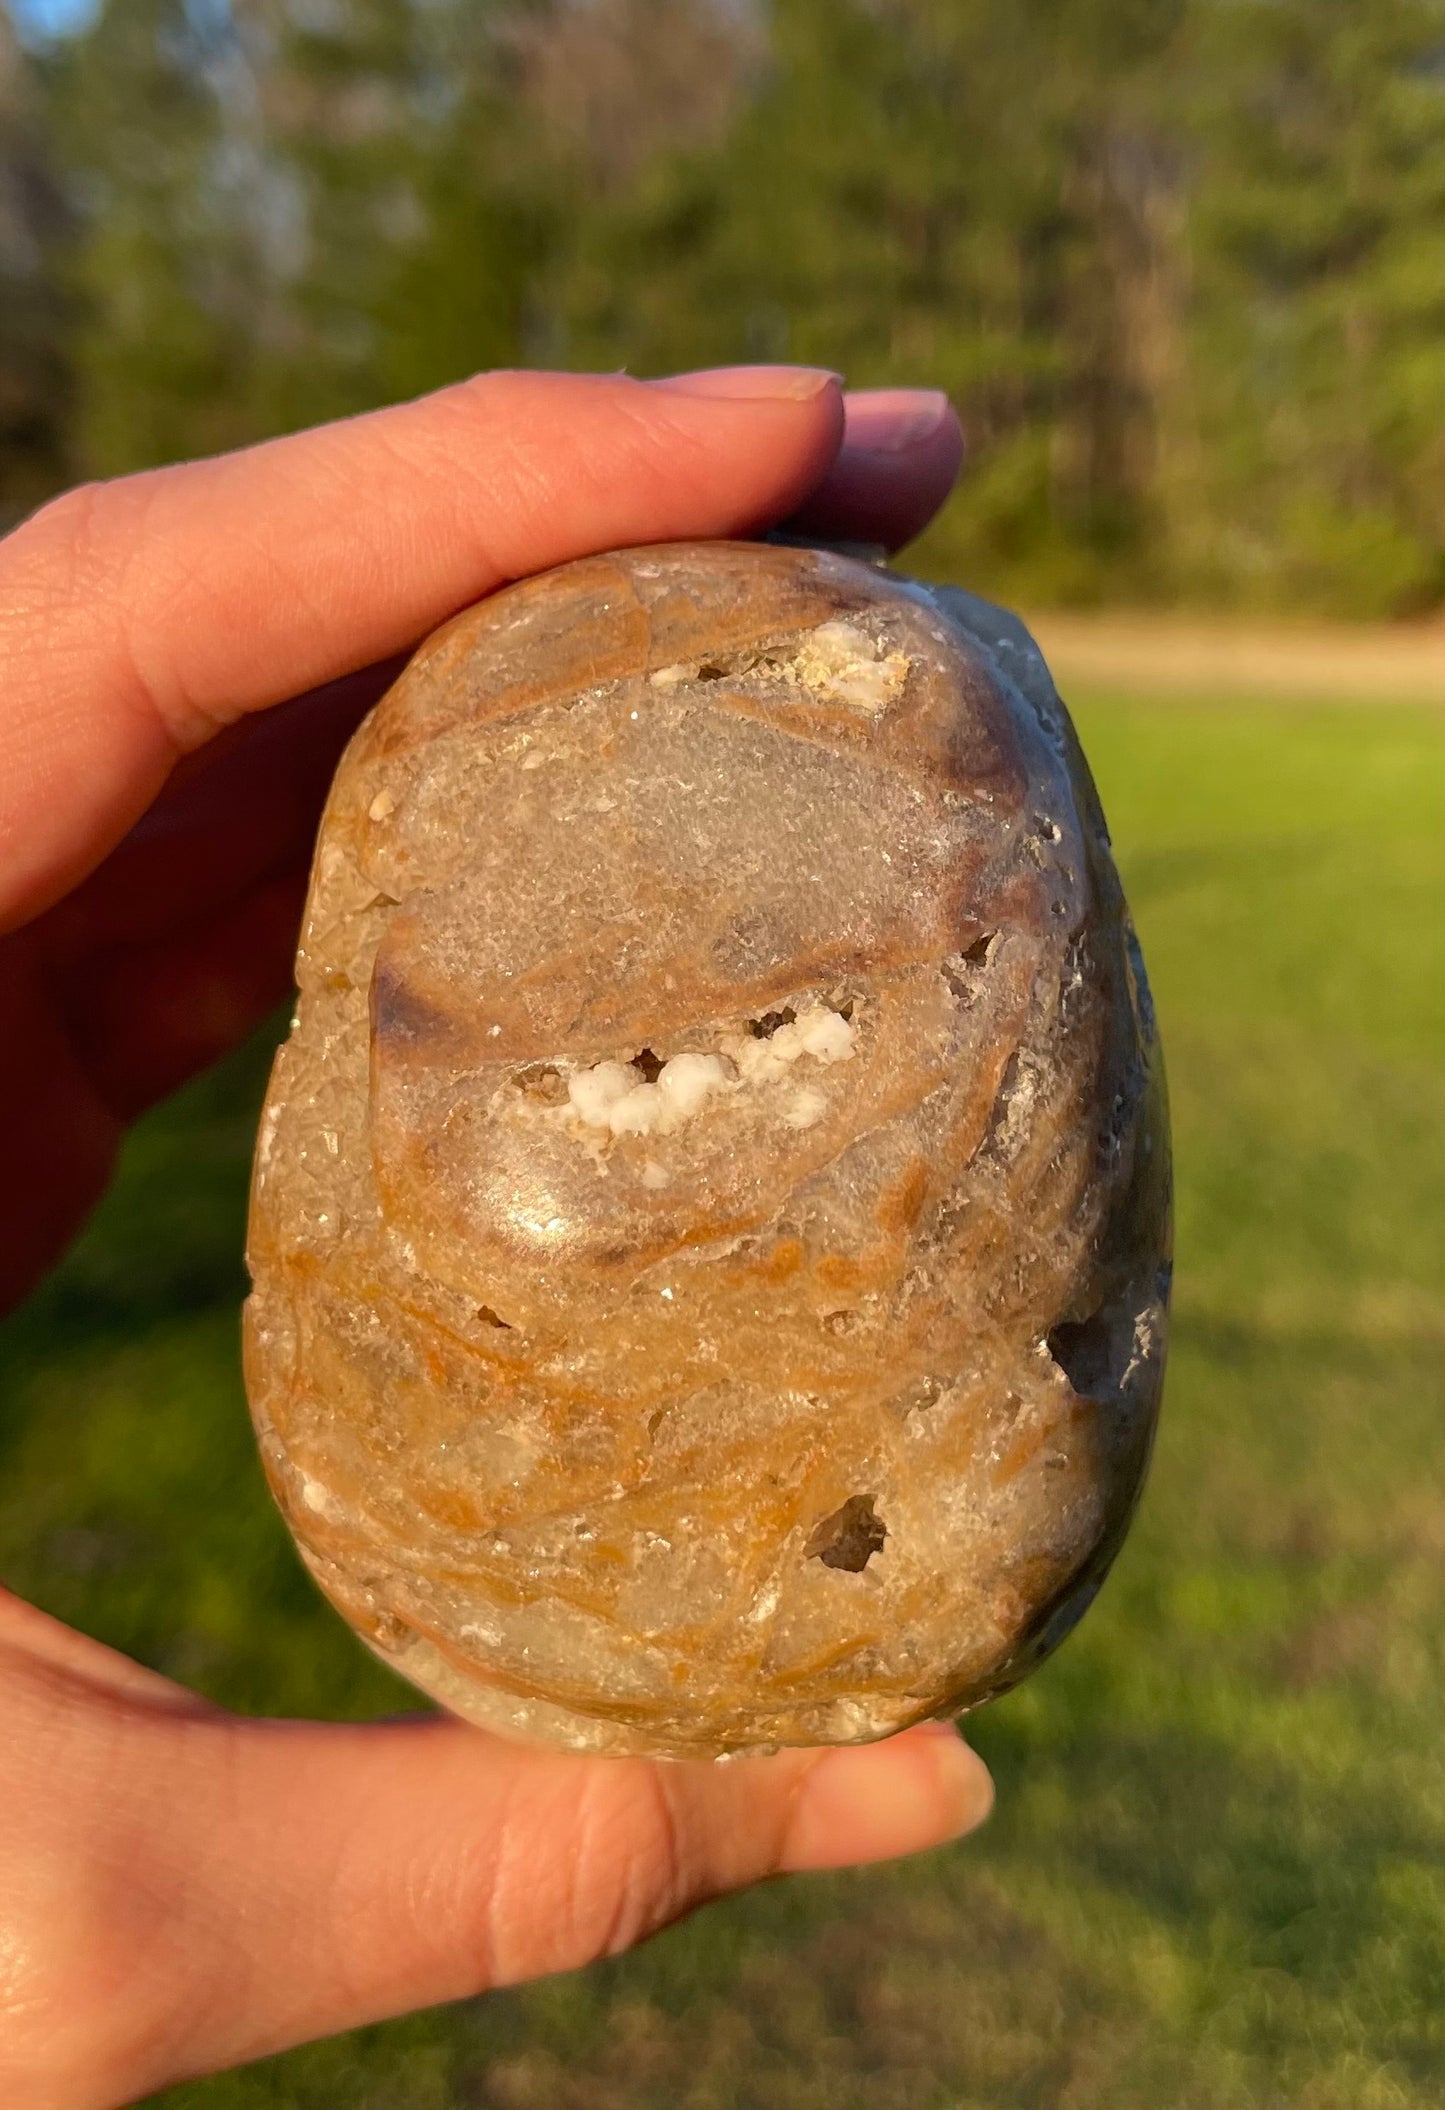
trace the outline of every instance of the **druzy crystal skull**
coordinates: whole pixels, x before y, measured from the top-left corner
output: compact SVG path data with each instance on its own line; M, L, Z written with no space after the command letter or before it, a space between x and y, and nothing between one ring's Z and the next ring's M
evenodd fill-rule
M631 550L577 563L496 594L430 638L352 741L324 815L298 963L299 1012L275 1066L255 1162L246 1335L249 1391L271 1486L322 1590L380 1655L458 1714L578 1749L682 1755L873 1738L997 1693L1021 1677L1077 1621L1120 1543L1145 1469L1163 1370L1169 1154L1151 1004L1088 770L1037 649L1017 622L960 592L924 587L826 551L721 543Z

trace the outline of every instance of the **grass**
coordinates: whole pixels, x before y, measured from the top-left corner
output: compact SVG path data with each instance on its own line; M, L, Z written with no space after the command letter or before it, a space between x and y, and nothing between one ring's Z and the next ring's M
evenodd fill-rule
M1445 1398L1445 718L1420 709L1145 703L1091 695L1079 706L1153 973L1172 1074L1180 1191L1176 1341L1157 1465L1138 1527L1096 1612L1045 1672L972 1725L1000 1783L997 1817L978 1841L897 1869L797 1882L712 1908L632 1957L589 1973L338 2040L168 2096L174 2110L1124 2110L1426 2110L1445 2092ZM0 1393L0 1573L54 1611L235 1706L349 1715L395 1706L397 1690L349 1639L301 1578L253 1462L235 1358L243 1182L265 1051L253 1049L142 1127L113 1196L64 1272L7 1330Z

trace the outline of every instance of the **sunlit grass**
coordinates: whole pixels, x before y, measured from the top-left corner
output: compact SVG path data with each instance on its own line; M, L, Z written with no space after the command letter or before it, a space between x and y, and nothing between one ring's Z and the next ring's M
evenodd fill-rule
M1445 720L1424 710L1166 705L1088 698L1077 713L1102 786L1156 986L1173 1084L1180 1189L1177 1337L1158 1461L1139 1525L1096 1612L1042 1675L973 1724L1001 1783L998 1815L981 1839L909 1867L787 1885L715 1908L626 1960L580 1976L316 2048L173 2095L174 2110L455 2110L1297 2110L1426 2110L1445 2089L1445 1053ZM113 1198L63 1277L10 1326L0 1408L0 1571L51 1609L237 1706L343 1713L394 1706L398 1690L324 1611L299 1573L255 1469L235 1360L243 1181L262 1062L256 1051L144 1127Z

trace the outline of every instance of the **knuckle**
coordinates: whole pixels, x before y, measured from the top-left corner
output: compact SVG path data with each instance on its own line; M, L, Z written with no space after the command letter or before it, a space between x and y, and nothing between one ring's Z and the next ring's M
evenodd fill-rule
M138 584L152 606L162 597L173 568L155 528L156 498L170 472L164 470L75 486L47 502L0 543L0 662L12 668L23 692L41 679L50 686L103 684L109 701L156 723L173 745L195 744L185 695L165 654L152 648L144 664L137 651L133 617Z
M0 542L0 581L7 603L17 591L28 591L57 605L72 601L79 592L95 587L99 553L105 542L105 523L113 507L115 486L93 481L73 487L46 502Z
M494 1856L479 1884L481 1941L487 1960L486 1983L501 1984L568 1969L623 1951L662 1927L707 1894L672 1788L659 1768L641 1761L580 1762L563 1800L546 1816L544 1853L539 1856L536 1812L516 1828L512 1847Z
M588 1884L575 1903L579 1924L590 1913L596 1916L590 1929L592 1954L605 1957L621 1953L675 1918L700 1898L700 1885L667 1776L659 1765L640 1766L620 1837L602 1827L589 1869L587 1853L578 1856L577 1882Z
M0 542L0 660L11 666L23 690L40 669L47 681L66 680L68 667L82 662L98 631L108 637L115 628L123 592L117 568L118 555L133 549L139 527L131 497L122 484L91 483L75 487L48 502Z

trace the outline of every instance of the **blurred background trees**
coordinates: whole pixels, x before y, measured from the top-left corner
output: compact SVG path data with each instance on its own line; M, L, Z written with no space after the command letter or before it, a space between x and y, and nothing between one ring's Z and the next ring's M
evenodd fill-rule
M787 357L839 366L857 386L911 379L948 387L969 425L974 475L928 545L927 562L1024 601L1168 600L1370 615L1426 610L1445 596L1445 0L685 0L64 0L0 0L0 505L11 519L63 481L209 450L416 391L499 361L663 371L692 363Z

